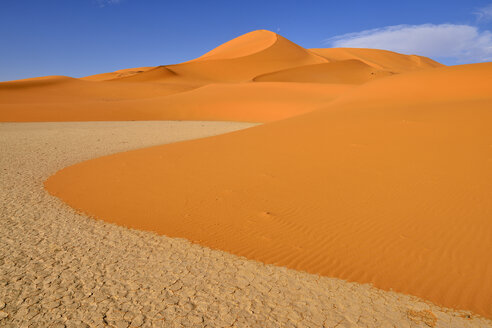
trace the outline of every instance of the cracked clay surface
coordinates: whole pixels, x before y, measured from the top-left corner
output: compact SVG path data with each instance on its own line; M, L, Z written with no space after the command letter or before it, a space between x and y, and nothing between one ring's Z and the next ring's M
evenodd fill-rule
M490 320L443 308L410 296L379 290L369 286L295 271L256 262L193 244L185 240L159 236L150 232L136 231L94 220L72 209L43 190L43 181L58 170L81 161L121 151L217 134L248 127L253 124L220 122L85 122L81 123L1 123L0 129L0 327L293 327L492 327Z

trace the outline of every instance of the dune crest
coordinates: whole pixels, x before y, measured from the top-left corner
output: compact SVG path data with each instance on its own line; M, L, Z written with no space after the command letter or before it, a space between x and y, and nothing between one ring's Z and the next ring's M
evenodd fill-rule
M193 76L197 79L227 82L248 82L258 75L294 67L328 62L326 59L307 50L279 35L272 32L264 31L254 31L232 40L208 53L202 58L180 64L168 66L184 76ZM250 51L245 51L252 42L256 46Z
M415 55L407 55L385 50L357 48L320 48L308 50L323 57L330 61L338 61L352 59L357 59L375 68L386 70L396 73L400 73L429 68L443 67L443 65L429 58Z
M391 72L374 68L359 60L353 59L344 60L326 63L309 65L302 66L260 75L253 79L257 82L295 82L347 84L361 84L377 78L388 76L393 74Z
M278 34L265 30L258 30L247 33L227 42L208 52L195 60L195 61L206 60L229 59L247 56L264 50L277 42L278 38Z
M353 87L377 79L404 72L443 66L425 57L403 55L386 51L370 49L306 49L273 32L259 29L243 35L221 45L194 60L178 64L152 67L140 67L93 75L78 79L66 77L44 77L20 81L0 82L0 122L53 121L147 120L224 120L264 122L277 120L301 114L326 106L337 97L350 90L349 86ZM231 93L220 96L219 90ZM275 87L264 82L279 83ZM326 84L321 87L314 84ZM277 90L285 88L283 93Z
M492 246L492 125L492 87L487 83L492 77L492 63L486 63L425 70L382 78L351 89L322 109L288 119L221 136L127 152L80 163L60 171L46 181L45 185L49 192L76 208L99 218L133 228L155 231L173 237L183 237L201 244L265 262L362 283L372 283L377 287L415 295L447 307L469 310L492 318L492 276L490 272L490 250Z
M154 68L155 67L139 67L137 68L122 69L114 72L105 73L82 77L81 80L94 81L105 81L119 78L126 77L138 74Z
M139 74L134 74L126 76L122 76L111 80L114 81L137 82L148 82L167 81L169 78L177 76L177 73L168 68L164 66L159 66L137 73Z

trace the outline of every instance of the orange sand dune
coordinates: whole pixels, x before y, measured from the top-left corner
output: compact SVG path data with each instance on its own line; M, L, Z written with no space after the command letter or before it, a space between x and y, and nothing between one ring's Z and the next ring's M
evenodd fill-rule
M174 65L125 69L76 79L67 77L48 77L0 83L0 122L54 121L137 120L224 120L264 122L281 119L300 114L325 106L339 95L350 89L348 85L362 84L375 78L385 77L393 73L438 66L441 65L423 57L407 56L385 51L362 49L315 49L311 51L303 48L275 33L263 30L248 33L223 44L195 60ZM284 83L255 85L262 82L282 82ZM329 85L321 86L314 83L323 83Z
M113 79L125 77L130 76L147 71L148 70L153 68L155 67L140 67L136 68L124 69L113 72L99 74L88 76L81 78L82 80L95 81L105 81Z
M215 49L201 57L185 63L166 66L181 75L203 80L207 80L227 82L243 82L250 81L258 75L294 67L328 62L328 60L305 49L277 34L269 31L261 30L251 32L230 41Z
M61 76L54 76L52 77L46 77L5 82L0 82L0 110L11 104L61 103L69 103L76 104L80 102L95 101L100 101L104 102L121 100L138 99L157 97L187 90L190 88L181 85L169 84L149 84L102 82L82 81L84 80Z
M143 72L139 72L139 74L134 74L113 79L113 81L138 82L167 82L170 78L177 77L177 73L164 66L159 66L150 69Z
M214 60L221 59L229 59L247 56L260 52L275 45L278 40L278 36L276 33L266 30L256 30L242 35L223 44L217 47L198 58L192 61Z
M135 228L149 230L175 237L183 237L202 244L261 261L364 283L373 283L378 287L416 295L445 306L470 310L492 318L492 264L490 254L492 247L492 88L492 63L434 69L397 75L369 82L346 93L326 108L292 118L221 136L122 153L85 162L63 169L45 182L47 190L74 207L102 219Z
M134 119L137 112L139 118L144 118L150 120L198 120L264 122L286 118L308 112L321 107L333 100L342 93L352 89L350 85L294 83L286 84L282 83L267 82L261 83L226 84L211 84L193 90L160 97L154 97L142 99L105 99L86 101L51 103L17 104L0 105L0 119L7 121L21 121L23 117L28 120L45 121L124 121ZM120 83L106 82L115 86Z
M265 74L255 77L253 81L261 82L265 81L288 82L301 82L324 83L357 84L361 84L376 78L388 76L394 74L388 71L376 69L359 60L349 59L351 60L345 60L327 63L302 66Z
M386 50L355 48L325 48L323 49L308 49L313 53L320 55L330 61L338 61L352 59L357 59L375 68L386 70L396 73L400 73L428 68L442 67L443 65L433 60L426 57L414 55L405 55Z

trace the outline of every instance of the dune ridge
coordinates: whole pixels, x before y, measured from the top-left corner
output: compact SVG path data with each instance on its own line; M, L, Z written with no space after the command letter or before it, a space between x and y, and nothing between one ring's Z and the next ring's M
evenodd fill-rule
M192 61L197 61L219 59L229 59L247 56L264 50L274 45L279 40L275 33L265 30L256 30L258 31L253 31L240 36L221 45Z
M492 318L492 280L489 251L492 247L492 208L489 200L492 195L492 111L492 87L487 83L492 77L492 63L431 69L385 77L351 89L322 109L249 129L220 136L122 153L85 162L63 169L47 180L45 185L49 192L76 208L99 218L133 228L155 231L173 237L183 237L197 243L272 264L362 283L373 283L376 287L418 296L444 306L472 311Z
M179 64L131 68L79 78L52 76L0 83L0 122L56 121L193 120L263 122L269 123L249 130L209 138L132 151L88 161L63 169L45 181L46 189L72 206L95 217L132 228L153 231L173 237L181 237L206 246L267 263L362 283L417 296L443 306L467 310L492 318L492 277L488 250L492 249L492 208L489 201L492 195L492 113L492 63L447 67L429 58L374 49L306 49L273 32L260 30L237 37L193 60Z
M386 70L396 73L400 73L412 71L429 68L443 67L444 65L426 57L415 55L406 55L386 50L359 48L314 48L309 50L314 53L319 55L331 62L344 60L355 59L359 60L375 68Z
M147 120L174 120L179 119L198 120L264 122L287 118L325 106L339 95L349 91L348 85L356 86L375 79L412 70L433 68L443 66L431 60L415 56L408 56L380 50L362 49L306 49L273 32L258 29L225 43L193 60L178 64L153 67L140 67L93 75L78 79L66 77L46 77L21 81L0 82L0 122L55 121ZM217 95L218 85L225 91L238 96L238 100L233 103L219 99ZM284 84L287 102L282 95L263 82L280 82ZM256 102L241 102L253 96L258 97ZM308 91L302 83L311 83L313 91ZM211 90L211 95L204 95L203 90ZM326 86L314 86L315 82Z
M104 81L126 77L138 74L154 68L155 67L140 67L136 68L123 69L112 72L98 74L84 77L80 78L83 80L94 81Z
M255 77L253 80L257 82L295 82L345 84L362 84L374 79L392 75L392 72L377 69L359 60L352 59L326 63L309 65L287 69L270 73L266 73Z

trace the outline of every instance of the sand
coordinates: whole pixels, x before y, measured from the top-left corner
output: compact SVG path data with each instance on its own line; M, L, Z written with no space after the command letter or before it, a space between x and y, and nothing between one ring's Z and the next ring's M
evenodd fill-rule
M413 297L379 290L371 287L263 264L193 244L183 239L174 239L147 232L128 229L83 216L43 190L43 180L61 168L85 160L117 152L220 133L251 126L239 123L183 122L90 122L86 123L0 123L0 220L0 326L7 327L241 327L492 327L492 322L436 306Z
M442 67L445 66L429 58L416 55L405 55L390 51L375 49L351 48L320 48L318 49L309 49L311 52L321 56L331 62L350 60L358 60L374 68L384 70L395 73L401 73L430 68Z
M370 81L406 71L434 68L443 66L425 57L403 55L381 50L357 49L306 49L273 32L261 30L248 33L223 44L194 60L174 65L132 68L80 78L53 76L0 83L0 122L56 121L180 120L198 120L268 122L298 115L321 108L356 86Z
M217 280L226 287L206 289L207 301L230 306L222 292L232 289L235 296L245 291L250 300L274 297L275 303L261 302L260 310L250 307L231 316L238 320L223 325L251 326L255 320L283 326L287 317L294 326L346 325L379 326L379 321L354 320L353 304L371 320L394 310L386 298L396 295L399 317L386 320L397 327L404 321L432 326L447 322L435 319L434 308L401 307L401 295L310 274L339 278L419 297L445 307L469 311L492 319L492 275L489 251L492 247L492 168L491 145L492 63L447 67L428 58L373 49L306 49L275 33L261 30L242 35L191 61L173 65L131 68L80 78L51 76L0 83L0 122L16 122L174 120L268 122L254 128L213 137L131 151L95 159L109 153L219 133L247 126L229 123L102 123L2 125L5 135L2 163L6 168L3 214L10 220L2 240L9 256L1 259L29 292L36 292L41 299L54 292L51 278L44 287L45 276L31 275L31 269L38 270L42 262L59 267L60 290L75 280L65 271L89 272L86 281L94 274L86 253L97 258L95 270L103 286L120 286L131 277L120 272L113 277L111 270L119 265L141 277L156 277L155 262L145 260L180 250L184 263L162 262L188 278L191 291L215 285ZM11 281L5 303L0 298L0 320L32 319L20 287ZM200 307L198 317L187 317L200 306L189 304L179 298L174 309L187 325L217 325L221 311ZM41 181L51 175L45 184L47 190L81 212L122 226L185 239L202 246L163 237L87 220L41 190ZM233 272L241 272L235 263L251 263L246 271L256 276L242 287L220 275L225 271L210 264L221 262ZM292 306L295 299L306 299L307 304L319 304L316 323ZM221 251L309 273L301 273L239 259ZM166 241L166 245L147 244L122 235ZM347 318L333 321L324 305L341 312ZM29 230L35 219L45 218L41 213L51 213L37 230ZM258 278L268 285L280 284L278 292L255 285ZM59 261L56 253L69 249L73 260ZM374 308L373 298L385 298L385 311ZM140 313L151 321L158 317L144 305ZM125 286L111 296L112 302L120 303ZM350 286L351 296L339 296L340 286ZM77 311L69 307L56 319L63 319ZM35 167L46 158L49 163L46 170ZM127 326L134 319L125 318L115 326ZM34 249L37 261L24 261ZM286 309L274 315L265 307ZM48 249L45 240L54 240L54 250ZM100 320L112 317L98 311ZM104 237L86 240L91 233ZM36 280L37 289L25 286ZM46 309L38 300L35 308ZM334 298L332 305L321 300ZM139 266L149 268L137 274Z
M332 277L373 284L378 287L418 296L444 306L468 310L492 318L492 280L490 254L492 247L492 114L491 110L492 96L492 63L430 69L387 77L363 85L333 101L331 106L296 117L225 135L170 145L159 146L100 158L63 169L47 180L46 189L74 207L99 218L133 228L153 231L173 237L181 237L203 245L264 262Z

